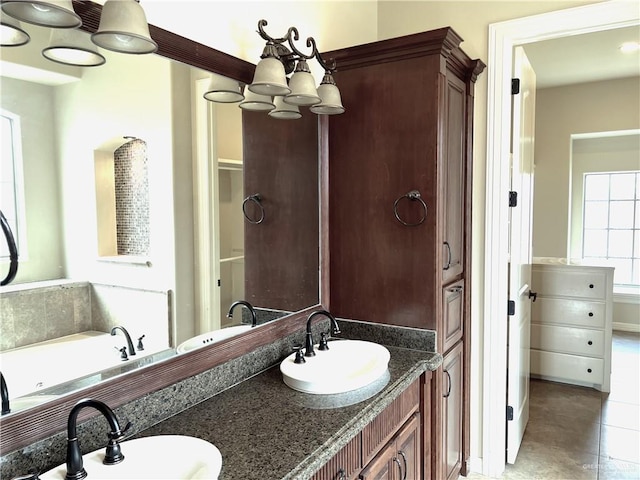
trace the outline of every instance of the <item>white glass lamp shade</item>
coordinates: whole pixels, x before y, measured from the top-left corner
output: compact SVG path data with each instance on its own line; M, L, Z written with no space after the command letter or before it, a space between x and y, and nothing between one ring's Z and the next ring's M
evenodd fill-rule
M19 46L27 44L30 40L30 36L22 27L19 21L5 14L0 12L0 46Z
M244 100L239 105L239 107L245 110L254 111L270 111L274 109L275 105L270 96L256 94L250 91L247 86L245 86L244 93Z
M103 64L107 61L104 56L98 52L98 48L91 42L87 33L74 29L66 29L64 30L56 29L51 31L49 45L42 52L44 57L54 62L71 65L86 67L98 66Z
M103 7L98 30L91 37L92 41L100 47L120 53L139 54L154 53L158 47L156 42L151 38L145 13L140 4L134 0L107 0Z
M256 94L272 96L289 94L291 91L287 84L284 66L277 58L271 57L267 57L260 60L255 70L253 81L248 89Z
M332 115L344 113L345 109L342 104L340 92L330 75L329 76L325 75L323 81L317 90L322 101L318 104L311 106L310 111L316 114L323 114Z
M242 101L244 98L240 84L235 80L215 74L212 75L210 84L207 92L203 95L205 99L218 103L233 103Z
M283 101L283 97L277 95L274 99L275 108L268 113L268 115L274 118L283 119L297 119L302 116L299 110L298 106L288 104Z
M290 93L284 97L284 102L291 104L291 105L306 106L317 104L321 102L321 99L318 95L313 75L310 72L305 60L300 60L292 77L289 83Z
M79 15L74 11L71 0L53 0L49 1L29 0L10 0L3 1L1 7L4 12L20 21L46 27L57 28L76 28L82 25L82 21Z

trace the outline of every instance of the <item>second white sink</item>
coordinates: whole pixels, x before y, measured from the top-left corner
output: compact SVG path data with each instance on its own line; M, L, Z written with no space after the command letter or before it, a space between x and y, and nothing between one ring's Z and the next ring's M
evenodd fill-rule
M287 357L280 365L284 383L294 390L312 394L334 394L347 392L367 386L380 378L387 372L390 354L386 347L375 343L357 340L339 340L329 342L329 350L322 351L315 347L316 357L305 357L306 363L295 364L295 353Z
M245 324L236 326L223 328L219 330L216 330L193 337L180 344L177 348L177 353L180 354L186 353L206 346L251 330L253 326Z
M105 449L100 449L83 456L83 463L89 479L137 480L148 479L158 480L163 479L218 479L222 466L222 459L220 451L212 444L204 440L194 437L178 435L158 435L125 441L121 443L122 452L125 457L123 461L115 465L103 465ZM66 465L62 465L39 476L42 480L53 479L64 479L66 474Z

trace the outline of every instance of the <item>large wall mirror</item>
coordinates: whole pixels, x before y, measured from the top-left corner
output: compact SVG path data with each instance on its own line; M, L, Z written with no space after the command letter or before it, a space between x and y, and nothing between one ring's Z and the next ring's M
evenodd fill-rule
M3 426L30 422L27 409L34 409L40 419L55 410L73 393L122 376L135 376L135 368L163 361L185 375L175 349L188 339L247 322L247 314L237 309L231 321L225 316L232 301L247 300L259 311L258 325L241 334L250 350L260 336L276 335L273 320L320 304L319 166L318 117L309 113L295 124L250 111L242 114L237 105L216 105L201 97L212 70L245 83L250 81L254 66L152 26L151 33L161 47L156 55L127 55L101 51L107 61L101 66L79 68L50 62L40 54L50 38L47 29L22 24L32 37L25 47L2 47L2 109L19 119L22 142L24 197L16 209L22 254L16 282L0 290L0 301L3 309L1 353L20 352L14 361L26 367L43 363L26 353L31 344L45 344L45 365L62 338L99 331L107 341L103 344L90 337L87 358L106 356L116 359L115 368L80 360L89 370L73 371L71 364L57 363L51 369L75 372L68 378L43 381L19 380L9 373L9 361L0 363L13 403L12 412L3 417ZM142 194L142 200L117 193L122 181L112 174L120 162L135 162L140 164L124 175L145 177L125 187ZM88 2L74 2L74 8L83 18L83 29L96 30L101 6ZM109 335L115 325L125 326L136 345L141 337L145 350L121 361L125 341L120 329ZM120 226L129 222L144 226L123 250ZM247 198L259 193L265 221L257 223L253 200ZM144 211L127 216L127 208ZM130 394L144 393L144 385ZM172 383L171 372L162 381Z

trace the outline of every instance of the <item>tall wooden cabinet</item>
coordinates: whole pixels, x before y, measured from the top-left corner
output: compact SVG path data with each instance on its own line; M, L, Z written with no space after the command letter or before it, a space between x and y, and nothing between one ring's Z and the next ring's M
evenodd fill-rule
M456 470L464 472L468 451L468 381L469 337L472 124L474 82L485 66L480 60L471 60L459 47L462 40L450 27L325 53L325 57L337 60L338 71L335 75L346 110L345 114L330 118L328 139L329 175L329 241L330 309L338 317L437 330L437 352L460 352L459 362L460 387L452 388L446 402L436 400L445 394L451 372L437 371L433 382L433 423L434 445L440 442L442 432L459 424L462 430L449 438L458 438L461 461ZM449 454L438 449L431 457L433 477L440 479L454 474L447 469ZM457 397L461 410L448 408L452 395ZM460 417L459 422L444 418L454 410Z

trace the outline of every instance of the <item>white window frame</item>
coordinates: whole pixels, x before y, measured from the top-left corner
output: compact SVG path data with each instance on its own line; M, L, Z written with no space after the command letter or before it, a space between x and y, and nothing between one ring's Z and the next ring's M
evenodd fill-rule
M11 217L15 218L15 223L8 217L7 219L12 229L14 237L15 237L19 255L21 261L28 260L26 218L25 203L24 180L24 174L21 127L21 120L20 116L5 109L0 109L1 115L11 121L13 158L11 159L13 164L13 178L11 183L13 188L15 211ZM9 256L2 256L0 259L3 263L9 261ZM3 164L7 160L2 157Z
M640 170L631 170L627 171L615 171L585 172L583 175L583 184L582 209L583 213L581 231L581 258L587 262L591 262L598 258L605 259L603 265L607 265L609 259L624 260L631 262L631 273L632 278L639 273L635 271L640 268L638 266L634 269L634 261L640 261L640 257L633 256L638 247L632 243L636 241L635 231L640 230L640 223L636 223L638 216L636 210L637 206L640 201L640 192L637 187L640 174ZM589 229L586 228L585 218L588 198L587 195L586 183L588 177L603 176L608 176L610 183L612 176L618 175L628 175L633 173L636 177L633 202L634 208L632 216L633 218L631 228L611 228L609 217L606 228L600 229L606 231L615 230L632 231L632 236L631 257L625 257L612 256L607 244L605 257L587 257L584 255L585 239ZM640 282L636 283L621 283L617 282L614 274L614 286L619 290L630 289L634 291L640 289ZM601 201L609 206L611 202L611 192L609 189L609 198Z

